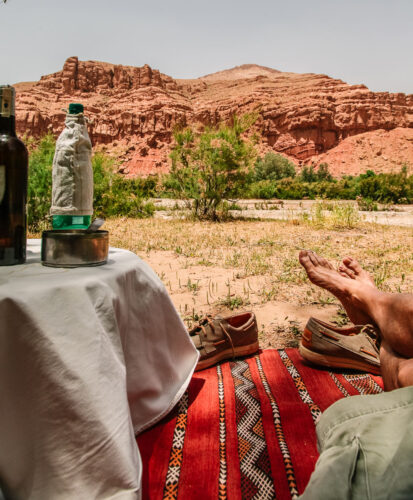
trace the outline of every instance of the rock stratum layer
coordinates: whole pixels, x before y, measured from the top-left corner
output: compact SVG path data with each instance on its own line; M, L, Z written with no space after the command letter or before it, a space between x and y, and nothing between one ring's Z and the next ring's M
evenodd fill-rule
M209 125L230 119L232 115L258 110L260 114L255 126L261 137L259 145L260 152L274 151L290 158L298 165L327 162L333 174L338 175L363 172L368 168L378 171L393 171L405 163L413 169L413 96L400 93L372 92L363 85L350 85L325 75L287 73L255 65L244 65L193 80L176 80L146 66L134 67L91 61L80 61L75 56L66 60L62 71L42 77L39 82L16 84L17 133L40 137L49 131L58 136L64 124L65 110L70 102L82 102L90 122L89 131L93 145L117 154L122 160L121 171L129 176L167 171L174 127L198 124Z

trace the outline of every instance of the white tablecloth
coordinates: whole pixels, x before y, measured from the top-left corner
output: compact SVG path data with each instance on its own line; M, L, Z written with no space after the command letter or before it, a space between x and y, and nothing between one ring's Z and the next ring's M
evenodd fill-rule
M29 240L27 264L0 268L0 487L13 498L36 500L125 498L140 498L141 462L134 435L153 424L169 412L182 395L192 375L198 355L162 283L153 271L133 253L115 248L110 249L108 262L105 266L70 269L44 267L40 263L40 240Z

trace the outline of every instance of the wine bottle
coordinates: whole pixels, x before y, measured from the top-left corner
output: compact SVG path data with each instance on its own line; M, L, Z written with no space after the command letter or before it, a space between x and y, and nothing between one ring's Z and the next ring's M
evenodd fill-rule
M11 265L24 263L26 259L26 246L27 224L26 207L27 199L28 163L28 153L24 144L16 137L15 126L15 90L12 86L0 85L0 92L0 265Z

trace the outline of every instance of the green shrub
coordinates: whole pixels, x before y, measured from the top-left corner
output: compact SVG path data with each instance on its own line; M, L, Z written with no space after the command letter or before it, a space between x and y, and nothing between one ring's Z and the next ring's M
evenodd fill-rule
M359 204L369 210L374 210L374 203L411 203L413 199L413 175L409 176L405 167L399 173L377 174L370 170L358 176L346 176L340 179L334 179L328 171L328 167L321 164L319 170L315 171L313 166L304 168L300 175L293 178L285 178L273 181L268 180L251 183L245 186L244 197L268 199L272 198L287 199L300 199L305 198L314 199L319 198L324 199L359 200Z
M333 179L332 175L330 174L328 164L326 163L321 163L318 168L317 173L316 171L317 181L332 181Z
M304 223L310 226L320 228L328 228L336 230L345 229L352 229L357 226L358 222L360 221L360 217L354 204L346 203L339 203L335 202L327 204L322 200L318 200L311 208L310 214L305 213L301 216Z
M256 157L256 153L253 143L244 139L243 135L256 120L256 115L245 115L239 118L234 116L232 125L222 124L215 128L209 127L199 134L190 128L174 131L175 145L170 155L172 162L171 172L164 182L165 188L171 190L176 197L188 200L192 207L193 215L198 218L215 220L219 218L219 211L225 198L235 197L245 189L245 185L250 175L250 169Z
M237 202L233 201L229 203L228 202L224 202L226 203L226 209L229 210L242 211L242 208Z
M328 164L326 163L321 163L316 171L313 165L309 166L304 166L299 176L301 181L311 183L323 181L332 181L333 178L329 171Z
M398 173L376 174L369 169L366 173L360 175L356 182L356 194L363 198L384 203L410 203L413 199L413 176L407 176L407 167L404 166Z
M305 182L316 182L317 180L316 174L314 170L314 166L312 164L310 167L306 166L304 166L300 174L300 181Z
M98 153L93 156L92 162L94 174L94 215L100 217L125 216L138 218L150 216L154 213L155 209L153 203L144 203L144 198L154 193L156 183L154 179L147 180L139 178L126 178L114 172L114 160L101 153Z
M370 198L364 198L358 195L357 199L358 209L361 211L377 211L378 209L378 205L376 201L374 201Z
M334 204L331 217L332 226L337 229L351 229L355 227L360 220L360 216L356 207L349 203L344 204Z
M322 194L320 191L320 196L330 199L343 199L348 200L355 199L356 196L353 184L347 179L341 178L343 179L328 181L321 184L324 186L324 191Z
M248 187L249 188L244 191L244 195L248 198L270 199L275 197L276 188L275 183L269 180L262 180L260 181L251 183Z
M286 158L279 154L276 154L272 152L268 152L264 157L257 160L254 171L254 180L258 181L269 180L273 181L288 177L295 177L296 173L294 164Z
M94 174L94 216L105 217L115 216L146 217L153 214L154 210L153 204L144 203L144 198L151 196L155 193L157 182L156 177L128 179L114 172L114 160L98 152L92 159L92 163ZM37 231L45 228L50 224L49 219L52 191L52 166L55 147L55 139L50 133L36 143L32 138L27 140L29 151L28 210L28 224L32 230Z
M313 198L310 187L308 183L300 182L300 180L296 178L297 179L286 178L278 181L275 186L275 197L281 199L294 199Z
M46 223L50 210L52 187L52 165L55 148L55 140L52 134L48 134L41 139L37 145L36 145L32 138L25 141L28 147L29 153L28 199L28 222L29 226L36 230L40 229L42 223Z

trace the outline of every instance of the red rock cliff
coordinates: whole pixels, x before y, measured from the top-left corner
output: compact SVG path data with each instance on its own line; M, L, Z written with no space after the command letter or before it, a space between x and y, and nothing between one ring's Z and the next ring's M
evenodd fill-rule
M17 128L19 133L40 136L49 131L58 136L63 126L65 111L70 101L82 102L91 121L89 129L94 146L103 145L119 154L124 161L122 169L125 173L135 174L167 170L173 126L197 123L212 124L229 118L234 113L239 114L259 108L260 114L256 126L262 137L260 150L279 152L291 158L297 163L327 161L332 171L341 174L354 167L354 154L346 160L347 147L336 149L355 135L383 131L370 135L378 152L377 138L386 143L386 160L379 158L380 170L392 169L404 163L413 164L413 95L370 92L364 85L350 85L324 75L284 73L254 65L245 65L194 80L175 80L146 65L142 67L131 67L92 61L83 62L72 56L66 61L62 71L42 77L40 81L31 85L17 85ZM393 130L402 128L406 132L398 135L398 145L392 152ZM357 154L374 163L377 155L365 155L364 150ZM360 144L368 148L369 141L364 139Z

